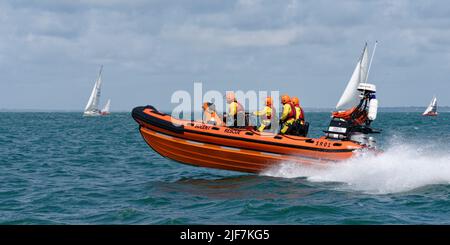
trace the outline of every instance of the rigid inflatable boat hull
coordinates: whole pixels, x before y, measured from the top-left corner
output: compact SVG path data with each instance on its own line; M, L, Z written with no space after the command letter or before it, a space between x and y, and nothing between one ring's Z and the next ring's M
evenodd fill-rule
M356 150L365 148L355 142L330 140L323 138L314 139L305 137L272 135L262 137L258 132L244 129L232 129L224 127L217 127L197 122L173 119L170 115L158 112L155 108L149 106L145 107L138 107L133 110L132 116L140 126L140 132L147 144L161 155L179 162L196 166L253 173L257 173L283 162L292 162L307 165L313 164L317 165L328 164L338 161L347 159L354 156Z

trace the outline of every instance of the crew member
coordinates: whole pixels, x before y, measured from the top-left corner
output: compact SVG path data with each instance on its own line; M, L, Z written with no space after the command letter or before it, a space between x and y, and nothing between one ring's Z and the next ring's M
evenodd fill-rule
M294 105L294 106L296 110L296 120L300 120L300 122L303 126L305 119L304 112L302 107L300 107L299 102L299 101L298 97L292 97L291 100Z
M256 116L260 116L262 120L261 119L260 126L258 127L258 131L262 132L265 128L269 128L271 124L271 121L275 114L275 110L272 106L272 99L271 97L267 97L265 102L265 106L263 110L253 112L254 115Z
M203 103L202 107L204 114L204 121L206 124L210 124L220 126L224 123L222 121L217 115L217 113L215 109L215 105L214 104L209 102L204 102L206 103Z
M282 126L280 133L285 134L288 130L295 120L296 116L296 112L295 107L292 103L289 96L288 95L284 95L281 97L281 101L283 105L283 111L280 119Z
M242 125L238 125L238 119L242 119L239 117L243 117L245 116L243 106L238 102L237 101L234 93L230 91L229 90L226 94L226 99L227 103L229 106L229 108L227 116L228 119L233 119L234 121L235 122L231 125L233 126L245 126L241 121L243 120L239 120L239 124L243 124ZM230 124L227 123L228 127Z

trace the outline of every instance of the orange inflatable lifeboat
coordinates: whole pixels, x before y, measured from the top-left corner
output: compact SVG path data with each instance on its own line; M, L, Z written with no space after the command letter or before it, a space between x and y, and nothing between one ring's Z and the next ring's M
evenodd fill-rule
M143 138L150 147L163 156L185 164L197 166L245 172L257 173L277 164L288 161L303 164L323 164L348 159L355 155L356 151L364 149L375 149L369 145L348 139L334 138L326 136L319 138L311 138L299 136L281 135L266 133L262 135L257 131L247 128L231 128L224 126L216 126L194 121L176 119L167 114L160 112L151 106L133 108L132 116L139 125L139 130Z

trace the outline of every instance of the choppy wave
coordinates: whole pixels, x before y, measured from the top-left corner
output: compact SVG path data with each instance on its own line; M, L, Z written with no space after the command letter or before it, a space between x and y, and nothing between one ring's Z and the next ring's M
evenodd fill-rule
M349 161L333 165L326 169L307 168L287 163L283 164L277 169L272 169L264 174L284 178L250 175L235 172L186 166L162 157L147 146L139 134L137 126L128 113L114 113L107 117L85 118L79 113L0 113L0 181L0 224L348 224L449 224L450 202L449 168L450 156L447 149L450 144L450 113L442 113L436 118L425 118L419 115L404 113L381 113L377 121L384 132L376 137L380 147L387 150L379 156L364 155ZM329 118L329 113L308 113L308 119L313 123L310 129L311 137L321 136ZM371 193L393 193L384 195L375 195Z

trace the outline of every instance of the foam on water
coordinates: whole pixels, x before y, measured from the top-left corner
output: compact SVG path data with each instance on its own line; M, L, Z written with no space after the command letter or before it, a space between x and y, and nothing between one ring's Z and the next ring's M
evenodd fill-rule
M409 191L424 186L436 184L450 184L450 155L448 151L440 150L433 150L433 147L410 144L395 143L380 155L366 154L362 155L343 162L335 163L326 167L319 167L303 166L298 164L287 162L264 172L263 175L288 178L305 177L310 181L315 182L339 182L344 183L339 188L355 190L375 194L383 194Z

